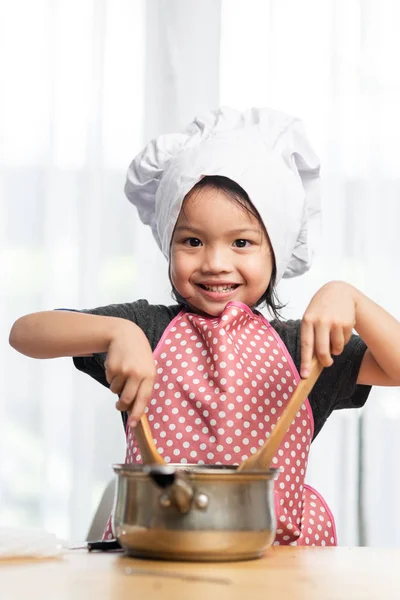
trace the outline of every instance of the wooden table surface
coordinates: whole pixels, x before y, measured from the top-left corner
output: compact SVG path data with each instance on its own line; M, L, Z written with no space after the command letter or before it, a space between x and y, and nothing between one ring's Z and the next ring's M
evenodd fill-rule
M141 560L129 558L120 553L88 553L84 551L71 551L59 559L43 560L0 560L0 599L5 600L131 600L135 599L148 600L159 598L166 600L211 600L216 597L220 600L265 600L269 599L312 600L379 600L400 599L400 549L353 548L275 547L269 550L263 558L252 561L232 563L190 563Z

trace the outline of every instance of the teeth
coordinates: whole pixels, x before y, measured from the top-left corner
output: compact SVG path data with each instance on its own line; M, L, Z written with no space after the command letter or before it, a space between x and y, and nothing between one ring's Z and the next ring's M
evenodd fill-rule
M236 287L235 285L227 286L210 286L204 285L204 288L208 291L217 292L221 292L232 291Z

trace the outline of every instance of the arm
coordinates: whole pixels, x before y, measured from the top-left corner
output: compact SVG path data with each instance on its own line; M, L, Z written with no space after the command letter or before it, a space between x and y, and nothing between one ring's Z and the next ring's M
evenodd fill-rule
M99 316L63 310L61 311L48 311L30 314L22 317L15 322L10 332L9 341L12 347L23 354L35 358L52 358L66 356L79 356L90 355L94 353L107 352L108 347L114 337L129 326L136 327L133 323L116 317Z
M81 356L95 353L106 352L105 375L111 391L120 396L115 406L122 411L131 411L130 424L135 425L142 415L153 388L155 377L155 365L150 345L143 331L133 322L122 318L87 314L69 311L48 311L25 316L16 321L11 330L9 340L11 345L21 353L36 358L51 358L65 356Z
M303 317L301 334L302 376L306 376L313 352L324 366L329 366L333 363L331 354L338 355L343 351L344 346L349 340L354 328L368 347L361 364L357 383L367 385L400 386L400 324L396 319L354 287L342 281L332 281L322 287L313 297Z
M352 287L356 310L355 329L368 347L361 364L357 383L368 385L391 386L400 386L400 323L391 315L380 306L356 289Z

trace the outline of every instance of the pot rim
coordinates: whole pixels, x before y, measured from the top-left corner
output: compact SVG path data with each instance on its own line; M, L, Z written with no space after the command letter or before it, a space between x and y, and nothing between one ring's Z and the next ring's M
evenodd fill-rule
M280 468L271 468L267 470L258 469L258 470L235 472L239 465L233 465L225 464L219 465L213 464L181 463L167 463L168 467L185 471L188 476L198 476L226 477L230 477L234 474L235 479L250 479L255 477L259 477L276 480L280 472ZM146 477L148 476L144 469L152 466L150 465L136 465L124 463L115 463L111 466L117 475L134 476L144 475Z

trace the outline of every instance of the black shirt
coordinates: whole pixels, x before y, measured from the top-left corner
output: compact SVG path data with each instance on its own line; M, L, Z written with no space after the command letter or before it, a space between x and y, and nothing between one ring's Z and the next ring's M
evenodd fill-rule
M341 355L334 357L334 364L330 367L323 370L313 389L309 395L309 399L314 419L314 439L322 428L326 420L334 409L359 408L364 405L368 397L371 387L356 384L361 362L367 346L358 335L353 335ZM157 305L150 305L145 299L130 303L117 304L81 311L96 315L117 317L127 319L135 323L143 330L149 341L153 352L169 323L178 315L183 306L178 305L169 306ZM277 332L286 346L299 372L301 355L300 338L301 320L291 320L284 322L273 320L271 324ZM105 375L105 369L104 365L106 354L102 353L87 357L73 357L74 363L79 370L88 374L105 386L109 387ZM126 414L123 414L123 420L126 425Z

